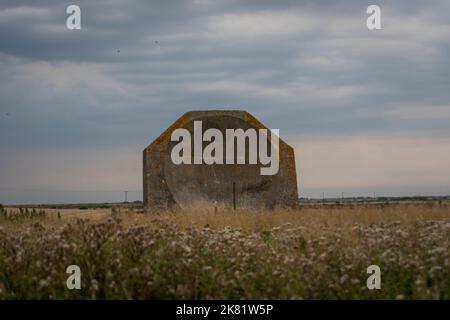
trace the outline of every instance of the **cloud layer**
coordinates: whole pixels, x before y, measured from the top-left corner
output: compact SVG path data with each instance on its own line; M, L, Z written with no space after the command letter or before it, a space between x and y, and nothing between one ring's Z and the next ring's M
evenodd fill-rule
M351 187L353 193L368 187L387 188L400 185L418 188L438 188L450 180L449 165L444 150L450 150L450 62L448 58L450 39L449 3L445 0L423 1L380 1L383 30L369 31L365 25L367 4L360 1L254 1L78 1L82 12L82 29L78 31L65 29L67 1L7 1L0 3L0 145L11 160L31 155L44 163L51 163L54 150L69 150L65 160L63 151L57 158L66 166L53 181L51 171L44 175L53 183L38 182L32 188L44 191L48 188L95 190L140 189L140 164L133 155L128 158L128 167L137 169L128 180L119 172L94 171L89 174L96 182L88 180L75 186L69 172L84 172L85 156L93 149L99 153L89 155L101 164L121 157L125 149L139 152L174 120L187 110L219 108L246 109L271 128L280 128L281 134L291 143L298 146L297 157L309 160L300 172L302 191ZM43 170L41 166L28 162L26 171L21 161L2 161L0 168L0 202L10 202L12 189L26 188L31 182L27 177ZM337 154L341 148L364 150L359 160L337 159L347 171L333 172L333 163L323 159L324 153ZM321 168L330 168L325 177L314 173L319 163ZM14 201L27 201L20 193L14 193ZM359 182L341 175L363 176ZM411 145L415 141L420 144L420 153ZM388 178L398 171L395 181ZM367 172L378 172L374 177Z

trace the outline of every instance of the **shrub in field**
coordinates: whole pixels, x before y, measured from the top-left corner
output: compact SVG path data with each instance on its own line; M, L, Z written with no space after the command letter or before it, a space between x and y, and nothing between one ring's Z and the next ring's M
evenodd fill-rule
M11 221L21 221L25 219L44 218L46 217L46 212L43 210L39 210L39 211L34 208L30 210L27 208L24 209L20 207L18 211L10 210L9 211L3 207L1 207L0 210L0 217L6 220Z
M2 206L4 205L0 204L0 218L3 218L1 217L5 218L7 214L6 211L6 209Z

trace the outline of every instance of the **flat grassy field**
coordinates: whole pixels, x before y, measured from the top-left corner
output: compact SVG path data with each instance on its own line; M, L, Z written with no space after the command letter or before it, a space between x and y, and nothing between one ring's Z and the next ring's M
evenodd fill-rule
M82 210L76 209L40 209L26 211L10 208L2 209L0 216L0 299L277 299L450 299L450 204L445 202L403 202L390 204L318 205L301 206L294 210L280 209L262 212L241 210L216 212L208 207L151 214L142 214L136 209L124 207ZM66 285L68 265L78 265L81 270L81 290L69 290ZM366 285L367 269L371 265L378 265L381 270L381 289L369 290Z

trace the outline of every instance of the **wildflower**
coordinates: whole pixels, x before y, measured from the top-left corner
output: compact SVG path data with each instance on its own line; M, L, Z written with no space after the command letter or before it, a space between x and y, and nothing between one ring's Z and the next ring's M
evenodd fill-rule
M45 279L41 279L39 282L39 287L41 288L48 287L49 285L49 281Z
M91 282L91 291L96 292L97 292L99 288L98 285L98 281L96 279L92 279Z
M340 280L340 284L344 284L348 279L349 278L347 274L345 274L341 276Z

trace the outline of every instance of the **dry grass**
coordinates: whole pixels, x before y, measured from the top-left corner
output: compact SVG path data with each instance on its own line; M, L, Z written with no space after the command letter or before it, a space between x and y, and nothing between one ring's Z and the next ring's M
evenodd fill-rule
M450 241L450 206L445 203L402 203L392 204L333 206L307 206L294 210L282 209L264 212L239 210L218 212L206 207L182 211L171 211L154 214L141 214L126 208L85 210L67 209L63 210L47 209L45 217L16 220L0 219L0 298L225 298L306 298L373 299L415 298L450 299L449 245ZM81 266L83 290L70 292L65 286L65 269L70 263ZM378 264L382 270L382 290L371 291L365 287L366 269L371 264Z
M351 225L357 223L365 224L397 222L404 223L413 223L418 221L450 219L450 204L428 203L371 204L351 205L317 205L301 207L297 209L286 209L282 208L271 211L234 210L223 210L216 213L213 208L202 207L188 210L174 210L148 214L142 214L132 208L120 207L116 209L103 208L83 210L79 209L44 209L48 218L41 222L54 226L61 225L77 219L87 219L92 222L100 222L105 221L113 216L113 212L117 212L127 225L139 224L159 227L159 223L170 223L182 228L194 226L201 227L207 225L213 229L222 229L228 227L241 230L258 232L288 223L295 226L304 226L309 228L316 226L338 226ZM16 230L34 221L22 221L18 224L14 223L2 225ZM59 211L62 219L56 219ZM19 209L9 209L12 213Z
M291 209L278 209L273 211L231 210L223 210L216 213L213 208L204 207L187 210L174 210L150 214L142 214L133 209L128 209L123 207L115 209L104 208L83 210L77 209L46 209L46 219L40 221L44 224L55 227L61 226L79 219L85 219L91 222L104 222L114 216L120 216L123 224L127 226L139 225L157 229L166 224L170 224L182 229L194 226L198 228L208 227L217 230L228 228L249 232L259 232L286 225L297 227L304 227L310 237L321 237L324 230L329 230L335 227L346 227L350 230L356 224L370 225L372 224L397 222L403 224L409 224L422 221L433 220L450 220L450 203L418 203L379 204L343 205L316 205ZM3 229L8 230L17 230L34 223L34 220L25 220L18 223L3 223ZM59 211L61 219L57 218ZM16 212L19 209L11 209Z
M193 225L197 227L202 227L206 225L213 229L221 229L228 227L252 232L258 232L287 224L294 226L302 226L318 232L325 226L329 227L338 226L351 226L355 224L365 224L397 222L404 223L411 223L426 220L437 220L450 218L450 206L443 206L423 204L421 205L407 205L375 206L371 205L363 206L334 207L320 206L296 210L282 209L261 212L241 210L215 213L211 210L203 209L188 211L173 211L169 215L163 214L157 217L162 221L176 225L183 228ZM148 216L134 219L138 223L148 223ZM155 220L151 218L150 223Z

